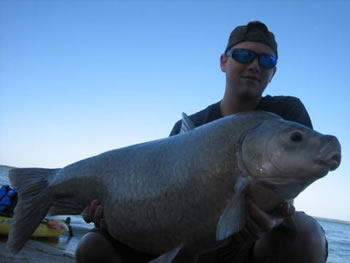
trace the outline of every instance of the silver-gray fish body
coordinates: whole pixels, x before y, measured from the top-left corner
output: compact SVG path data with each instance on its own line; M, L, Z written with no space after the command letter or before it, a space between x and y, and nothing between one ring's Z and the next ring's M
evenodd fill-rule
M134 248L148 253L161 254L182 244L185 250L196 250L207 249L215 244L218 221L235 193L235 184L240 177L253 177L273 186L276 192L284 199L290 199L296 196L310 184L338 166L340 162L340 146L335 137L322 135L297 123L285 121L273 114L262 112L252 112L229 116L194 129L188 132L167 138L131 146L111 151L80 161L58 170L54 170L48 180L46 187L50 200L43 217L51 205L51 214L61 214L80 213L83 207L89 204L91 200L98 199L103 204L106 223L110 234L116 239ZM14 223L17 230L10 233L8 247L15 252L23 245L20 223L24 220L30 221L20 207L16 213ZM28 183L32 182L32 176L22 176L21 170L14 170L10 178L24 201L27 190L23 182Z

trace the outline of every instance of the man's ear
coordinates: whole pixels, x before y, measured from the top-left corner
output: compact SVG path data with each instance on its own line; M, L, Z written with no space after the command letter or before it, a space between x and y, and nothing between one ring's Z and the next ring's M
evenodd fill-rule
M222 54L220 57L220 67L222 72L226 72L226 65L228 58L226 55Z
M277 70L277 67L275 67L271 75L270 76L269 81L270 83L275 74Z

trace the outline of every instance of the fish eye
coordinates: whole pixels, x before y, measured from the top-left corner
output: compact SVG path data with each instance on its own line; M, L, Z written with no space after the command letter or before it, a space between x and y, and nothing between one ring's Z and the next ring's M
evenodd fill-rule
M298 131L294 132L293 132L290 137L290 139L294 142L298 142L302 141L303 137L302 133L301 133Z

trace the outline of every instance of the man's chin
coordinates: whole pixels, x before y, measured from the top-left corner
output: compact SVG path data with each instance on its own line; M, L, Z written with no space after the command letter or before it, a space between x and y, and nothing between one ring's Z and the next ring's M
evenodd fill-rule
M248 93L243 93L239 95L239 99L242 101L253 101L259 99L261 96L261 94L256 94L250 93L246 92Z

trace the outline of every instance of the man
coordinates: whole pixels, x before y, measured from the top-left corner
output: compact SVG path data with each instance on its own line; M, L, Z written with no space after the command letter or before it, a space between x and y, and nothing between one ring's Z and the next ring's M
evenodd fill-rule
M275 97L269 96L262 97L263 92L275 74L278 54L276 42L274 36L263 23L255 21L234 29L231 34L225 51L220 58L220 68L226 75L226 86L223 99L201 111L189 116L196 127L228 115L246 111L262 110L272 112L288 120L298 122L312 129L312 125L308 113L300 100L294 97L279 96ZM300 212L294 212L294 207L291 203L285 202L268 214L258 207L254 199L254 189L260 186L252 185L248 189L248 213L246 226L241 232L231 237L227 246L204 254L199 257L199 262L295 262L302 263L325 262L327 255L327 242L323 230L314 219ZM111 239L105 230L101 229L89 233L83 238L77 249L76 256L78 262L117 262L147 262L152 256L137 252ZM86 208L87 220L98 224L103 221L100 207L95 200L90 207ZM179 133L182 121L178 121L172 130L170 136Z

